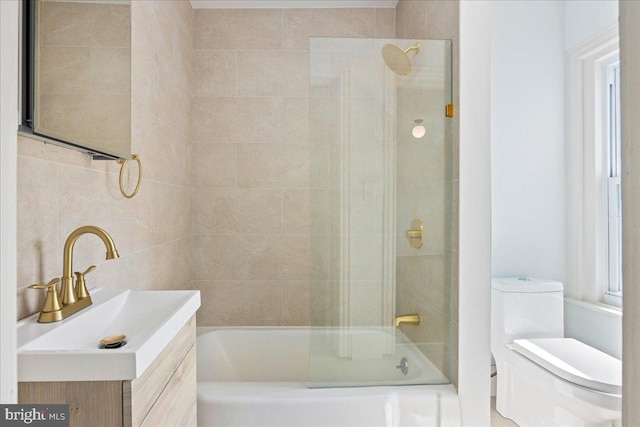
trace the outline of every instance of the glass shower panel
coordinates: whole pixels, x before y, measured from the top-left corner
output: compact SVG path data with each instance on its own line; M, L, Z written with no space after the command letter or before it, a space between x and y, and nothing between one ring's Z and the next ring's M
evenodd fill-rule
M311 322L310 359L311 387L328 387L362 385L447 383L449 366L451 186L451 134L444 107L451 102L451 46L449 41L331 38L311 37L310 42L310 218L312 239ZM424 243L418 248L412 248L406 233L415 218L424 224ZM418 313L421 324L394 326L395 315ZM411 134L416 125L424 126L426 134L418 139Z

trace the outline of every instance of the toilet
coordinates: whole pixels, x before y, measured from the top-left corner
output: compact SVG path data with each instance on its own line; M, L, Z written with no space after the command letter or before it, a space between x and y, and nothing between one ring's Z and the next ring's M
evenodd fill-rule
M497 367L496 409L503 417L511 419L521 427L534 426L620 426L622 394L622 361L574 339L564 337L563 298L563 284L557 281L529 278L494 278L492 282L491 305L491 350Z

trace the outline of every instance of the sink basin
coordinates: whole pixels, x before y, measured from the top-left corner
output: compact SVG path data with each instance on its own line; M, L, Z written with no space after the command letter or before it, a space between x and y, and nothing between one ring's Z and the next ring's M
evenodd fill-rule
M195 313L200 305L200 291L138 291L118 289L95 289L90 292L94 304L60 322L43 324L37 323L38 313L17 323L18 355L18 381L90 381L131 380L139 377ZM126 345L119 348L107 349L101 348L100 340L104 337L125 334Z

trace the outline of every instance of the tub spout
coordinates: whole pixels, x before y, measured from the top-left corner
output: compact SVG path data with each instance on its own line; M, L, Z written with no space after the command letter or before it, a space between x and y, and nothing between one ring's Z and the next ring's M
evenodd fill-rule
M401 324L418 325L420 324L420 318L418 314L416 313L412 313L414 314L408 314L398 315L394 316L394 326L400 326Z

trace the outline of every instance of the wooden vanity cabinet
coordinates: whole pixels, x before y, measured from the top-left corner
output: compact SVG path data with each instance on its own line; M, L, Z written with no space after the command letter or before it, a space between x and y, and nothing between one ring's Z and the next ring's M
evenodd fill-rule
M122 381L50 382L19 382L18 387L18 403L46 404L65 403L70 405L70 427L85 427L89 426L102 427L120 426L151 427L185 427L197 425L195 318L193 316L181 330L138 379Z

